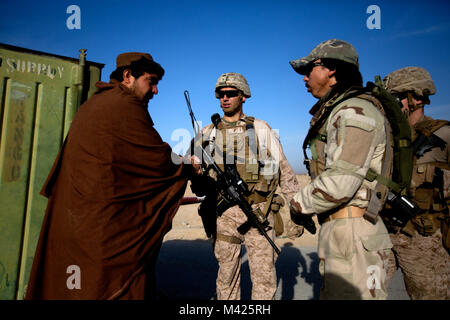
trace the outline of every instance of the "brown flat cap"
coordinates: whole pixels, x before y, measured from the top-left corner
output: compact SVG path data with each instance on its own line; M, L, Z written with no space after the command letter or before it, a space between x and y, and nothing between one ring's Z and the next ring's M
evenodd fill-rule
M148 62L153 62L153 59L151 55L147 53L133 52L129 52L127 53L123 53L118 55L116 61L116 68L122 67L124 66L128 66L134 61L140 60L142 58L148 59L150 61Z

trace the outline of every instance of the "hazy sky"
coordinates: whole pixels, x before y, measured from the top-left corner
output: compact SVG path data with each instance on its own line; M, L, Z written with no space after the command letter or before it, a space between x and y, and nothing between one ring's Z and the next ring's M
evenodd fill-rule
M181 146L180 133L193 133L183 94L184 90L189 90L193 109L197 118L205 125L209 123L211 114L220 111L218 100L214 97L214 85L220 74L227 72L240 72L247 78L253 96L244 103L244 112L267 121L274 129L278 129L284 149L289 161L297 172L304 172L301 146L309 125L309 109L317 101L306 92L302 78L289 66L289 61L305 56L320 42L333 38L341 39L352 43L360 55L360 66L364 81L371 81L377 73L383 77L393 70L407 66L420 66L429 70L437 86L437 94L431 97L431 106L426 106L426 114L441 119L450 119L450 64L449 60L450 38L450 1L424 1L267 1L257 0L225 1L203 0L120 1L12 1L0 0L0 42L21 47L77 58L79 49L87 47L87 59L105 64L101 79L108 82L110 73L115 69L115 58L120 53L128 51L148 52L165 68L166 73L159 86L159 93L149 104L149 111L161 136L178 152ZM67 21L72 15L66 10L71 4L80 7L80 29L68 29ZM367 22L374 15L366 11L371 4L380 8L379 29L368 29Z

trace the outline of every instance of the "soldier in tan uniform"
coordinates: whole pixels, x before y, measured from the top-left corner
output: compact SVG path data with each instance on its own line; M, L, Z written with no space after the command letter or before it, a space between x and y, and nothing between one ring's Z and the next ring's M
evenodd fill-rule
M364 217L376 183L364 179L369 168L377 173L381 172L386 145L385 119L371 94L359 95L357 89L362 87L362 78L360 73L357 52L351 44L341 40L331 39L316 46L308 56L289 62L295 71L302 75L308 91L319 100L310 111L313 116L310 130L305 140L304 147L309 146L312 156L311 160L305 158L311 179L310 183L298 192L290 203L292 221L302 224L304 220L316 213L321 224L318 249L322 279L321 299L385 299L387 295L385 284L386 271L385 267L392 245L386 228L381 218L377 215L370 221Z
M403 106L402 110L406 115L412 129L412 140L415 154L411 185L407 193L408 197L415 202L423 212L412 219L404 226L397 226L391 218L402 213L386 209L383 214L390 233L391 239L394 245L393 249L396 259L390 260L388 279L390 280L398 267L402 270L407 291L411 299L450 299L450 266L448 230L449 220L450 149L450 127L448 121L433 119L424 115L424 106L430 103L429 96L436 93L435 86L429 73L425 69L418 67L406 67L390 73L384 80L386 89L400 100Z
M266 216L272 230L266 231L273 240L277 229L279 234L283 225L279 211L284 202L283 198L274 192L279 184L282 193L288 202L300 188L294 173L285 156L277 133L264 121L245 115L243 111L243 104L251 95L249 86L245 78L240 73L225 73L218 78L215 88L215 95L220 101L220 105L223 111L223 115L216 127L212 124L202 128L203 144L212 147L211 153L217 165L223 170L225 165L235 165L240 176L248 186L250 193L246 198L253 209L259 208L262 215ZM261 299L268 300L273 299L277 286L275 263L277 257L271 245L255 228L251 228L244 234L239 233L237 228L246 222L247 218L238 206L234 206L227 209L217 217L217 232L215 236L214 251L219 267L216 283L217 287L217 300L233 300L240 299L241 251L241 244L245 245L248 255L252 286L252 299ZM215 179L214 172L210 169L208 175ZM216 212L208 212L215 216Z

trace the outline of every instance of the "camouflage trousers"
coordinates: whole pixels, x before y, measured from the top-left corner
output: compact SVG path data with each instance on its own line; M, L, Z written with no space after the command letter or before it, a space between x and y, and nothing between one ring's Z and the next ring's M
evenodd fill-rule
M387 293L385 284L387 263L391 250L392 245L386 228L380 217L375 225L374 225L362 217L358 218L335 219L322 224L319 234L319 240L318 253L320 261L319 269L322 276L322 286L320 298L324 300L331 299L335 300L346 299L356 300L363 299L386 299Z
M391 234L391 239L393 243L393 251L396 256L389 259L387 281L389 283L399 266L402 271L407 291L411 299L416 300L441 300L450 300L450 257L442 243L442 234L439 228L432 236L422 236L416 230L412 238L402 233Z
M235 206L225 211L217 220L217 234L221 234L232 241L239 240L240 243L233 243L227 240L220 239L219 235L214 245L214 253L218 262L219 268L216 283L217 300L239 300L241 295L240 286L242 257L241 254L241 243L245 245L247 251L252 285L252 289L251 300L273 300L277 286L276 272L275 268L276 254L266 239L255 228L251 228L245 235L241 235L237 230L238 227L248 220L239 207ZM266 233L274 240L274 231L273 228ZM268 218L271 226L273 227L273 216L271 213ZM262 209L263 204L254 205L253 208L259 207Z

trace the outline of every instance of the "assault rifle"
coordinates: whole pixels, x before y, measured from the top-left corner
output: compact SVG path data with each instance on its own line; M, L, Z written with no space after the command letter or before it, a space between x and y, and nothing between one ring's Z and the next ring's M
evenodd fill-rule
M421 209L413 202L404 196L391 190L387 193L387 202L394 210L394 212L388 212L387 216L396 224L401 227L405 226L408 221L416 216L421 213Z
M217 178L216 187L221 196L222 200L217 207L221 210L236 205L242 210L247 217L248 221L239 227L238 230L241 234L245 234L249 228L254 227L263 235L273 248L277 254L281 254L279 249L268 235L266 231L270 230L269 221L262 215L256 215L250 204L246 201L245 196L249 194L248 188L246 184L239 175L234 165L225 165L225 171L221 170L210 155L206 152L201 144L193 149L195 155L200 153L203 167L206 173L211 169L215 171ZM199 138L199 127L191 108L188 90L187 89L184 93L195 134ZM210 118L215 126L220 122L220 115L216 113Z

